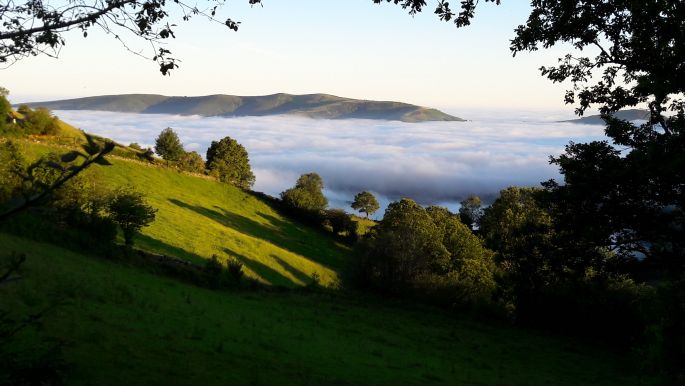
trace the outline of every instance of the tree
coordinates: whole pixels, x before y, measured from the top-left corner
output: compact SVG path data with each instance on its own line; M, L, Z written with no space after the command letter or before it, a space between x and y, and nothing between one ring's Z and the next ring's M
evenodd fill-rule
M285 204L289 207L302 210L311 211L318 211L322 210L327 206L328 202L323 193L323 179L316 173L306 173L299 177L294 187L287 190L281 193L281 198Z
M550 193L555 222L566 250L578 245L584 248L570 258L578 258L580 254L609 248L626 260L638 254L661 266L668 276L677 277L685 271L685 188L685 102L682 98L685 87L685 31L682 27L685 3L674 0L632 2L608 2L596 0L559 1L536 4L526 24L518 28L511 47L513 52L530 51L549 47L558 42L567 42L583 52L595 52L594 56L566 55L557 67L542 67L542 73L554 82L569 82L574 86L566 95L566 103L577 103L578 115L593 106L598 107L606 123L605 131L611 142L598 141L585 144L570 144L563 155L552 159L564 175L564 185L551 180L544 185ZM640 105L649 108L648 122L637 124L615 118L611 115L620 109ZM599 80L594 80L595 74L601 74Z
M155 152L165 160L168 161L178 161L185 153L183 146L178 136L172 128L166 128L160 133L155 142Z
M354 198L354 200L351 206L354 209L358 211L366 214L366 219L371 214L375 213L380 207L380 206L373 194L367 191L364 191L357 194Z
M528 315L536 306L536 300L545 287L566 273L567 266L564 261L556 258L557 252L552 243L553 232L551 215L539 204L540 196L544 193L542 189L511 187L501 191L499 197L485 210L480 223L480 232L487 247L495 251L497 262L506 274L506 288L512 291L513 300L517 307L517 316Z
M109 203L107 209L112 220L121 227L124 237L126 246L132 246L134 237L139 232L142 227L147 226L154 221L157 210L147 204L142 193L135 191L131 186L118 189Z
M466 225L472 230L477 226L483 213L483 211L480 197L472 195L460 202L459 215L462 222Z
M205 170L205 163L200 154L195 151L190 152L185 152L181 157L178 162L180 168L185 171L195 173L203 173Z
M216 177L223 182L229 183L243 189L250 189L253 185L255 181L255 177L252 172L247 151L244 147L235 140L229 137L225 137L219 141L213 141L207 151L206 156L206 163L209 174Z
M382 291L395 292L405 290L420 276L433 272L446 272L449 265L449 253L442 244L442 234L424 208L408 198L389 204L382 221L369 232L358 247L357 260L359 280Z

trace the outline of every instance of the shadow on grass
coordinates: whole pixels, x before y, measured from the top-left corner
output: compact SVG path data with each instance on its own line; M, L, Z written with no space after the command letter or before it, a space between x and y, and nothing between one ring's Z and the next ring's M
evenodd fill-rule
M281 286L292 287L296 285L293 281L272 268L264 264L228 248L223 248L223 251L230 256L234 257L244 264L244 265L270 284L277 286Z
M199 264L204 264L205 262L210 256L200 256L177 247L170 245L146 235L142 234L137 234L134 240L135 246L144 250L187 260Z
M219 207L209 208L195 205L191 205L176 199L168 199L171 203L182 208L190 210L215 221L227 227L232 228L245 234L271 243L283 249L305 257L310 260L330 268L337 268L342 267L343 263L342 253L334 253L337 248L334 240L330 239L314 230L279 219L257 211L257 215L268 221L269 225L259 223L244 216L231 212Z
M307 284L313 280L304 273L291 265L289 263L277 256L272 254L271 257L275 261L286 271L298 280L302 282L303 284Z

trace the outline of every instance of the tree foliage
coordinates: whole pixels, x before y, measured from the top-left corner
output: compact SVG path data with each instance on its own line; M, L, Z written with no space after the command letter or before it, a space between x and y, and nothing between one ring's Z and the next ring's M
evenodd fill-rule
M232 184L243 189L248 189L252 187L255 181L255 177L250 166L248 154L245 148L234 139L226 137L218 141L213 141L207 151L206 156L206 164L210 174L218 178L220 181Z
M281 198L286 206L299 210L312 211L318 211L322 210L327 206L328 202L323 193L324 184L322 178L316 173L306 173L299 177L294 187L287 190L281 193Z
M171 128L167 128L161 131L155 142L155 152L166 161L177 161L181 159L185 153L183 146L176 132Z
M373 194L367 191L363 191L355 195L353 203L351 205L352 208L360 212L365 213L367 219L369 215L374 213L381 207Z
M482 205L480 197L472 195L460 202L459 214L461 221L471 229L473 230L478 224L483 213Z
M182 170L193 173L203 173L205 170L205 163L200 154L195 151L190 152L184 152L180 159L178 161L178 165Z
M119 189L115 192L107 208L110 218L121 227L126 245L133 245L134 236L139 232L141 228L147 226L154 221L157 210L147 204L142 193L135 191L130 185Z

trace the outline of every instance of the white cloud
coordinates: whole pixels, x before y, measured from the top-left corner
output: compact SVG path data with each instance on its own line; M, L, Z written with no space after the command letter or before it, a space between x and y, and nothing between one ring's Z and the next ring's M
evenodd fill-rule
M275 195L292 185L300 174L315 171L323 177L334 204L341 205L359 191L370 190L391 199L412 197L425 204L455 202L472 193L491 198L502 188L512 185L537 185L540 181L558 177L556 168L548 164L549 155L561 153L568 140L584 141L603 137L602 127L553 122L523 114L511 121L498 114L463 123L455 122L409 123L366 120L318 120L286 116L232 118L75 111L56 111L58 116L84 130L125 143L151 144L162 129L170 126L176 130L188 150L197 150L203 155L211 141L227 136L235 138L247 148L257 180L254 189Z

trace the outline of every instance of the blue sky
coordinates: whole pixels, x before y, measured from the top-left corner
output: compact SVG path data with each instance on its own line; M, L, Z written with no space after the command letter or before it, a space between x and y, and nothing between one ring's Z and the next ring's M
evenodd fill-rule
M200 95L221 93L243 95L259 95L279 92L300 93L322 92L356 98L394 100L441 108L457 113L462 109L482 108L486 109L571 110L562 103L565 86L553 84L540 76L538 69L541 65L553 64L564 51L555 49L512 57L508 48L515 27L526 20L529 8L526 1L518 0L504 1L500 7L487 3L482 5L472 26L462 29L441 21L432 13L434 2L421 14L411 18L401 7L389 4L376 5L370 0L265 0L263 6L249 7L247 0L228 0L219 16L242 21L240 31L236 33L200 18L178 23L177 38L169 42L168 47L182 60L181 67L169 77L161 77L154 63L128 53L111 37L92 31L86 39L77 32L70 34L58 60L40 57L26 59L1 72L0 85L10 89L13 102L54 98L123 93L159 93L169 95ZM134 49L139 46L135 40L130 40Z

